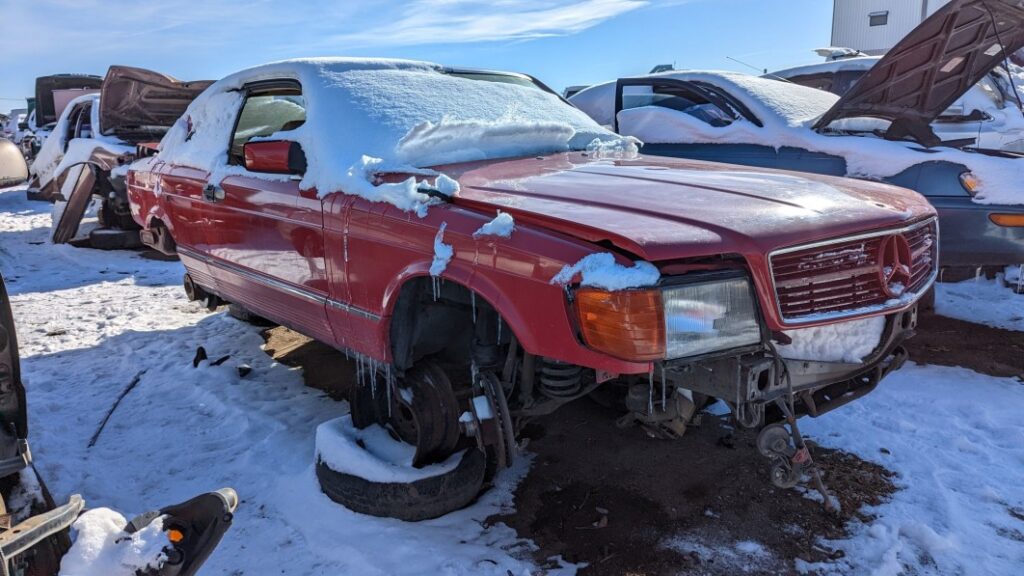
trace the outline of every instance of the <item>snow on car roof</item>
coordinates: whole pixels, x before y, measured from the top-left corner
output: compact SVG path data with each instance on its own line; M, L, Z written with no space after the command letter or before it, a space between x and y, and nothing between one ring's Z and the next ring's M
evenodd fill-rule
M808 74L833 73L841 71L855 70L856 71L865 71L870 69L882 58L879 56L863 56L848 58L793 67L773 72L767 75L770 77L775 76L786 78Z
M227 146L243 96L238 89L251 82L274 79L296 79L302 86L307 121L299 128L267 138L297 141L303 148L309 164L300 186L325 194L341 190L422 214L426 201L414 182L373 185L374 174L389 172L430 174L422 169L448 163L546 154L584 148L596 139L604 143L620 139L553 94L532 86L464 78L430 62L383 59L324 58L282 61L244 70L218 81L197 98L162 141L160 156L165 161L206 170L221 178L245 169L227 164Z
M671 71L642 77L655 79L659 78L686 81L704 81L720 87L741 100L765 125L792 126L809 126L837 102L839 97L826 92L794 84L729 71ZM612 81L586 89L570 98L571 102L602 124L611 126L614 112L616 82Z

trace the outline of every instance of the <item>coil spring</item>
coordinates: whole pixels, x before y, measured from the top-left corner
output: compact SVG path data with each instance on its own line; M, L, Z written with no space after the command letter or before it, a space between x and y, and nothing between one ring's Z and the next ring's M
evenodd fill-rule
M582 367L554 360L544 359L541 366L539 379L541 391L544 395L554 398L565 398L577 395L582 390Z

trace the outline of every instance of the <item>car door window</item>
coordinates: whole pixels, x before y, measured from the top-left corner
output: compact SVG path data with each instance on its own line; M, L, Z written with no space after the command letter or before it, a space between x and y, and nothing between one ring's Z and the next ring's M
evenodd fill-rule
M715 127L723 127L732 123L735 118L733 112L724 110L698 93L674 86L645 86L638 85L624 87L622 98L622 109L627 109L652 106L670 109L689 115Z
M231 164L244 165L244 145L254 138L268 137L278 133L294 130L304 124L306 119L306 104L298 84L289 86L253 90L248 93L239 115L232 138L229 158Z

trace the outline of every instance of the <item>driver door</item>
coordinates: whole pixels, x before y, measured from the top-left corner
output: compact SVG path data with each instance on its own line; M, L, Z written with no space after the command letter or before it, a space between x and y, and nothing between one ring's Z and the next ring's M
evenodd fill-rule
M305 123L305 102L300 84L293 80L255 82L245 87L246 96L237 120L229 152L229 163L238 173L208 184L204 200L210 207L211 220L208 229L210 263L218 268L217 286L224 297L256 313L318 339L330 342L334 336L326 319L327 276L324 252L323 207L314 190L299 190L300 175L262 174L245 169L244 147L250 140L271 137L287 141L289 132Z

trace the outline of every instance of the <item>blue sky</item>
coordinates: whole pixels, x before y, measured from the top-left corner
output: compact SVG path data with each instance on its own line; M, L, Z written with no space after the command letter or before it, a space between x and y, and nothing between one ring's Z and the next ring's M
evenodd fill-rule
M829 44L832 6L831 0L361 0L357 2L252 0L0 0L0 98L30 96L37 76L59 72L104 73L110 63L147 67L184 79L215 79L247 66L290 57L331 55L378 56L424 59L446 64L523 71L538 77L556 89L646 72L655 64L673 63L679 68L750 70L726 58L737 58L761 68L774 69L818 60L811 50ZM0 111L24 106L24 101L0 100Z

